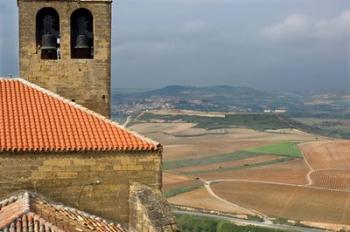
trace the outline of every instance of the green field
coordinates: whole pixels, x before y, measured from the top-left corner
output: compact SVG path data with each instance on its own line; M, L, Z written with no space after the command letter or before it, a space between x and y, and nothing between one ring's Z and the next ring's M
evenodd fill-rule
M288 142L284 142L282 143L278 143L270 145L263 146L255 148L246 149L243 151L261 154L270 154L286 156L297 157L302 157L302 156L301 152L295 143Z
M271 160L258 163L248 164L244 164L239 166L231 167L226 167L204 170L191 171L181 172L182 174L189 175L212 172L221 171L237 170L257 167L269 165L277 163L286 162L296 157L301 157L302 155L300 151L297 146L293 143L289 142L282 142L284 143L279 143L240 151L225 154L202 157L194 159L177 160L169 161L164 161L163 166L165 170L169 170L187 167L208 165L209 164L221 163L225 162L236 161L252 157L254 157L266 154L270 154L283 157L275 160Z
M213 169L202 170L185 172L180 172L183 174L188 175L201 174L205 173L216 172L221 171L219 172L230 171L239 170L251 168L260 167L275 164L285 162L292 160L293 160L293 157L283 157L279 159L266 161L258 163L249 164L239 165L241 166L228 167Z
M228 162L232 161L236 161L247 158L254 157L266 154L270 154L280 156L287 156L291 158L287 158L283 157L280 159L253 164L248 165L248 164L235 167L229 167L202 171L184 172L184 174L194 174L211 172L221 170L219 171L236 170L246 168L250 168L288 161L292 158L298 157L301 157L302 155L298 147L294 143L288 142L282 142L284 143L279 143L255 148L247 149L243 151L239 151L231 153L210 156L193 159L178 160L164 161L163 166L165 170L168 170L181 168L195 166L199 166L218 163Z
M214 117L184 115L160 115L147 112L140 118L130 124L134 124L142 122L150 122L153 120L160 120L166 122L170 122L179 121L193 123L199 128L203 128L208 130L217 129L241 127L247 128L260 131L271 129L271 130L280 129L292 128L313 134L338 138L350 138L349 120L328 119L320 122L320 120L300 118L293 118L280 114L256 113L226 114L224 118Z
M196 189L198 189L202 187L203 185L203 183L197 182L198 183L193 183L189 185L180 187L173 188L168 190L164 192L164 196L167 198L168 198L184 193L192 191Z
M272 114L226 114L224 118L214 117L197 116L183 115L159 115L148 112L144 114L139 120L141 121L162 120L167 122L180 121L192 123L195 123L197 128L212 129L217 129L235 127L245 127L250 128L255 130L278 129L288 128L292 127L289 122L280 115Z
M243 151L239 151L237 152L229 153L225 154L209 156L205 157L201 157L197 159L173 160L175 161L164 161L163 166L165 170L194 166L204 165L218 163L232 161L240 160L246 158L253 157L261 155L261 154L254 152Z

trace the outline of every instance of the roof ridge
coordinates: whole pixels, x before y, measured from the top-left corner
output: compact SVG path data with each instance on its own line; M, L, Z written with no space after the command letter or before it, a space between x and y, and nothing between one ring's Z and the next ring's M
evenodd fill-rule
M14 207L12 207L12 204L16 204L19 201L21 201L21 207L17 207L18 211L12 213L12 219L3 221L0 220L0 229L6 228L12 226L10 225L18 221L18 219L22 219L24 215L25 215L30 212L30 197L27 191L19 191L5 197L1 198L0 203L0 214L3 214L8 209L12 210L10 209Z
M44 218L33 210L31 208L31 202L37 200L42 203L46 204L55 209L62 208L75 214L79 214L88 218L92 220L95 220L99 222L107 224L110 226L114 226L124 232L124 230L121 224L116 222L111 221L78 209L63 204L52 200L38 193L27 190L20 190L4 197L2 199L0 202L0 210L9 205L16 202L21 199L23 199L28 207L28 209L23 212L15 218L0 229L0 230L7 227L11 226L11 224L16 223L19 219L22 220L24 215L29 216L33 216L31 217L37 221L44 222L45 225L48 225L56 231L63 232L63 230L59 229L56 225L49 221ZM2 205L1 202L6 202L6 204Z
M94 220L98 220L98 221L107 223L113 225L120 225L119 223L115 223L115 222L104 219L98 216L78 209L73 207L67 206L63 204L52 200L40 194L33 192L29 191L25 191L24 195L25 193L29 194L30 197L40 200L54 207L54 208L58 208L62 207L63 208L71 211L72 212L78 212L87 217L93 218Z
M11 78L1 78L0 76L0 79L14 81L19 81L26 85L35 89L49 96L53 97L66 103L75 108L83 111L89 114L98 118L103 121L119 128L130 133L146 142L153 144L157 149L159 149L160 143L155 141L152 139L148 137L142 135L132 130L127 128L112 120L85 107L59 95L49 90L39 86L22 78L17 77Z
M25 212L21 215L15 218L5 226L1 228L0 229L3 229L11 227L12 224L17 224L18 221L23 221L23 217L25 216L29 217L33 219L33 223L38 222L44 226L50 227L51 231L60 232L65 232L64 230L60 229L54 224L48 221L44 218L36 213L31 211L27 211L29 212Z
M17 191L9 195L5 196L1 198L0 199L0 211L5 207L10 204L15 202L21 198L24 198L25 194L29 192L25 190L20 190L22 191ZM28 195L27 197L29 197ZM28 199L29 201L29 198Z

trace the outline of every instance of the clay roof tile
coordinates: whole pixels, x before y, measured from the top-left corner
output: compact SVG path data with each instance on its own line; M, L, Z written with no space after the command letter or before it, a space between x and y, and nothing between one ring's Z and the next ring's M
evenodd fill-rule
M81 229L81 231L88 231L103 232L107 231L124 232L126 231L120 224L111 222L79 210L64 206L61 204L53 202L38 194L26 191L20 191L0 201L0 231L28 231L26 232L35 231L52 231L59 232L78 231L75 229Z
M57 95L49 91L24 80L17 78L5 79L7 78L0 78L0 152L30 152L35 151L42 152L53 151L51 152L68 151L154 151L158 149L159 145L158 143L139 135L124 128L118 124L90 110Z

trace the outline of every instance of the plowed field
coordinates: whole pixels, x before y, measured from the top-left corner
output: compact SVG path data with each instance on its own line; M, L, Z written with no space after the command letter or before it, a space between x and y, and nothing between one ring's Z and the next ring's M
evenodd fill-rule
M340 141L324 141L308 143L304 144L300 146L306 158L310 165L314 169L338 169L342 170L346 169L350 170L350 141L342 140Z
M213 184L212 187L216 194L225 199L244 207L252 208L271 216L289 218L289 219L313 221L318 222L326 222L333 223L350 224L350 205L349 203L350 193L315 189L304 187L291 186L272 184L240 182L223 182L221 183Z
M302 159L294 160L282 163L259 167L250 169L246 169L230 171L205 173L203 174L198 174L198 176L208 180L223 179L246 179L253 180L270 181L283 183L296 184L307 184L306 175L308 171L307 167Z
M348 171L331 170L327 170L325 171L316 171L312 173L311 177L313 181L313 185L332 189L343 190L349 190L350 192L350 170Z

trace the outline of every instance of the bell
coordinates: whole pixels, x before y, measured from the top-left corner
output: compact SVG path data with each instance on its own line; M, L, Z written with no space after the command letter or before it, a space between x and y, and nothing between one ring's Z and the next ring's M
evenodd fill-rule
M55 35L51 34L44 34L42 37L42 44L41 49L44 50L56 50L57 48L57 39Z
M81 35L77 35L76 44L75 48L80 49L86 49L91 47L89 43L89 40L87 36L85 35L79 34Z

